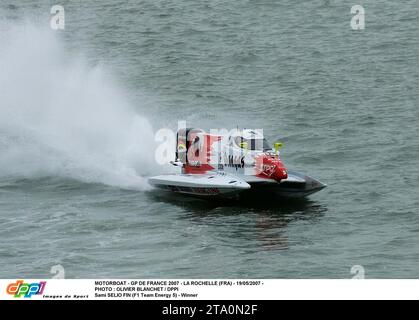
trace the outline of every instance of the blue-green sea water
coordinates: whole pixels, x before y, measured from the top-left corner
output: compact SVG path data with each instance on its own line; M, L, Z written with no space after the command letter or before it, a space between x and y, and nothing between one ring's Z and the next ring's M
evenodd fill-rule
M54 30L50 26L52 1L28 0L14 1L2 0L0 4L0 278L52 278L51 267L61 264L67 278L352 278L351 266L362 265L366 278L418 278L419 274L419 6L418 0L394 1L385 0L367 1L315 0L292 1L258 0L221 1L187 0L174 1L158 0L79 0L60 1L65 10L65 30ZM178 120L186 120L189 125L204 128L263 128L266 138L283 141L282 158L287 167L304 172L326 183L328 187L305 201L287 202L219 205L164 197L147 185L147 177L165 171L154 160L155 134L161 127L176 130ZM365 7L365 30L351 29L351 7L357 3Z

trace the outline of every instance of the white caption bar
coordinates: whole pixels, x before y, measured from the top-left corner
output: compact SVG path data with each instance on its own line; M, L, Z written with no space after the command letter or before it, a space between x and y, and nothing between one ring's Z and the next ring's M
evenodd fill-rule
M0 281L0 300L35 300L39 299L58 300L75 300L79 299L92 300L106 300L110 299L133 300L252 300L329 299L399 299L414 300L419 299L419 280L264 280L260 279L248 280L239 279L233 280L202 280L192 279L188 280L146 279L120 279L106 280L100 279L78 280L64 279L60 280L38 279L9 279Z

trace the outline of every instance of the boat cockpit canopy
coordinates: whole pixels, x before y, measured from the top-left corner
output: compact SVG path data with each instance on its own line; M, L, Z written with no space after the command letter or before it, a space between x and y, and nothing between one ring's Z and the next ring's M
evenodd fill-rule
M255 151L261 151L265 152L271 150L272 148L269 144L267 140L264 138L245 138L242 136L235 136L234 141L235 145L240 148Z

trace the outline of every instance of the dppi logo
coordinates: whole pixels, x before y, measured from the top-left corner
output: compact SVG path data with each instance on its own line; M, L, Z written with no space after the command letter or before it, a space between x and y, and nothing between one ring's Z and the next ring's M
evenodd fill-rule
M6 290L8 294L13 295L14 295L15 298L19 298L23 296L25 298L31 298L33 294L34 295L41 295L45 289L46 281L44 281L37 283L32 283L30 284L26 283L25 284L23 280L19 280L14 283L12 283L8 285Z

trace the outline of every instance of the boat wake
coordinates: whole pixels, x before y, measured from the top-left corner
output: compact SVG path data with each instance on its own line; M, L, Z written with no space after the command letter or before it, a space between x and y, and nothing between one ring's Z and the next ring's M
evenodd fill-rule
M9 177L37 178L47 176L57 176L74 179L89 183L101 183L113 186L143 190L149 187L144 177L154 167L153 130L148 120L139 114L126 98L126 94L110 77L102 66L90 67L83 59L70 57L53 31L28 24L16 25L16 21L11 25L1 25L0 46L0 179Z

